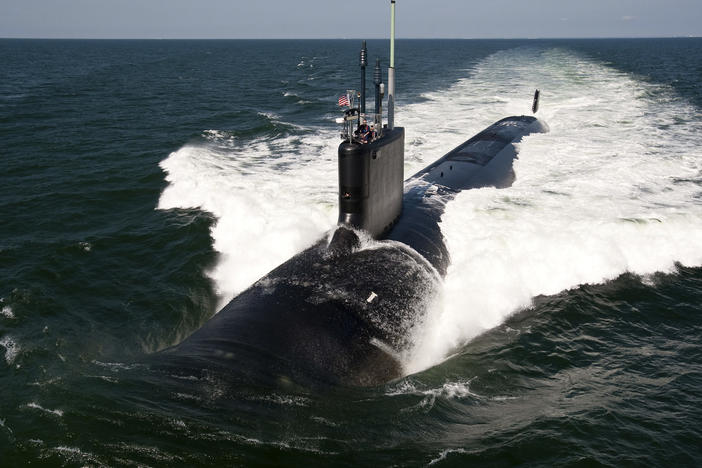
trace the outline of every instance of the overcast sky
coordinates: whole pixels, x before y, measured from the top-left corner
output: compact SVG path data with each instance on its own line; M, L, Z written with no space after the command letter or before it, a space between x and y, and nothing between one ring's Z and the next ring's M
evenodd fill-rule
M0 37L83 38L381 38L388 36L389 0L71 0L0 0ZM702 36L702 0L397 0L397 36L403 38L513 38Z

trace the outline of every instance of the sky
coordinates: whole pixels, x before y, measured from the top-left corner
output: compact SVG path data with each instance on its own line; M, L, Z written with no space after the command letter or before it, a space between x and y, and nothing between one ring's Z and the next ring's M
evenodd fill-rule
M130 38L159 39L320 38L383 38L389 35L389 0L58 0L0 0L0 38ZM702 0L397 0L397 38L554 38L609 37L653 37L702 36Z

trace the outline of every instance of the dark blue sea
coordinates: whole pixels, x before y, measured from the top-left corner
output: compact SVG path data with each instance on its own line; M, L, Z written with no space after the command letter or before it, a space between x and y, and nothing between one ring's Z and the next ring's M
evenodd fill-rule
M166 41L0 40L0 466L612 466L700 466L702 454L702 38L590 40L400 40L397 44L397 124L406 127L406 177L502 117L530 113L533 89L541 89L540 116L551 132L527 136L520 144L513 187L465 191L448 204L440 225L452 262L437 298L413 327L402 362L406 376L376 387L310 386L284 379L272 385L205 372L171 374L152 368L153 354L181 342L246 287L335 227L337 212L338 97L348 89L358 89L360 40ZM388 63L388 41L368 40L370 62ZM254 356L233 363L232 375L255 373L261 362Z

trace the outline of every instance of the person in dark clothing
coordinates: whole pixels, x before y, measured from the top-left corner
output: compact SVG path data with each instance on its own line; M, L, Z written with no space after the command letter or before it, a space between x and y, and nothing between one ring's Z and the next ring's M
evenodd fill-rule
M369 125L368 125L366 120L364 119L358 130L358 136L361 143L368 143L371 137L371 131Z

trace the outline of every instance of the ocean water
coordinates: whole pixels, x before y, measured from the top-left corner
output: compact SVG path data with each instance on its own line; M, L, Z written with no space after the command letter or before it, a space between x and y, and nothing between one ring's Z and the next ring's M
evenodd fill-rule
M595 466L699 465L702 453L702 97L702 39L481 41L403 40L397 42L398 125L406 127L406 177L503 116L529 113L534 88L542 90L540 115L552 131L523 139L513 188L466 191L448 205L440 226L453 260L436 302L413 331L411 352L404 358L405 377L374 388L308 387L287 380L268 387L236 376L256 368L257 358L235 363L231 376L170 374L151 367L148 356L184 339L251 283L327 233L336 224L336 148L339 142L336 99L345 89L358 87L358 41L76 41L0 40L0 433L0 466ZM387 61L387 41L368 41L369 58Z

